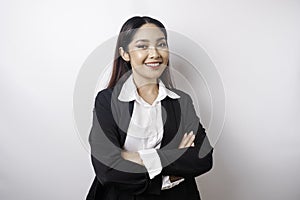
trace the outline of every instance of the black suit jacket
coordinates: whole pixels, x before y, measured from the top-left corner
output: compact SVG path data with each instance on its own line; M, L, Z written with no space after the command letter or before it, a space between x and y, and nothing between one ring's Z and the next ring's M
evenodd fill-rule
M182 199L187 199L196 200L200 199L199 192L194 178L208 171L212 168L212 154L213 150L206 136L205 131L196 115L192 101L189 95L179 90L172 89L175 93L179 95L180 99L172 99L168 97L161 101L162 109L162 116L164 124L164 130L163 137L160 149L157 149L163 168L161 173L151 180L145 167L124 159L121 156L121 151L126 139L126 134L132 114L134 102L122 102L117 99L121 87L116 87L113 89L106 89L99 92L96 98L93 119L93 123L89 138L91 149L91 157L96 176L88 193L87 200L114 200L153 199L153 200L169 198L173 200ZM167 190L161 190L163 175L173 175L186 178L185 180L177 186ZM183 136L183 134L192 131L196 134L194 147L178 149L179 144Z

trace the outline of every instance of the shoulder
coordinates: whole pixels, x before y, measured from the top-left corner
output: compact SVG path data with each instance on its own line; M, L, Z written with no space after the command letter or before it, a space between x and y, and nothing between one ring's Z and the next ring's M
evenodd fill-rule
M120 84L116 85L115 87L111 88L107 88L102 90L98 92L96 96L96 100L102 100L106 99L106 100L117 99L119 95L122 88L122 85Z
M95 106L100 105L104 106L108 106L114 104L112 105L120 106L122 103L118 98L120 90L119 92L118 88L114 87L115 88L107 88L102 90L97 93L95 100Z
M109 88L105 89L104 89L98 92L95 98L94 106L97 107L101 106L100 105L104 106L108 106L110 104L113 91L113 89Z
M112 88L107 88L105 89L104 89L98 92L96 96L96 101L98 99L107 98L111 98L111 97L113 90Z

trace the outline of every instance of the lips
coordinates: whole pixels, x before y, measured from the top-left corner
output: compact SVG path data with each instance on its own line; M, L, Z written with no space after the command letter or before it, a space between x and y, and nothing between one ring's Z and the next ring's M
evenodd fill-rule
M146 66L152 67L156 67L160 65L160 62L153 62L151 63L145 63Z
M160 66L162 62L149 62L145 63L146 66L151 68L152 69L158 69Z

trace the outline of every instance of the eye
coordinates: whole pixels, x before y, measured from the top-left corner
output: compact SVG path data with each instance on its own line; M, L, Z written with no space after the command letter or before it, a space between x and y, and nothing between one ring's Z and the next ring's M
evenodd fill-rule
M146 45L137 45L136 47L140 49L147 49L149 47Z
M167 43L166 42L162 42L158 44L158 47L167 47Z

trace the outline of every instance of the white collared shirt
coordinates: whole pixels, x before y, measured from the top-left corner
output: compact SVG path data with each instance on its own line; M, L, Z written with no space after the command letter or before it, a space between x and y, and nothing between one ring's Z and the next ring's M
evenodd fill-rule
M122 87L121 91L118 97L119 100L125 102L134 101L134 105L131 120L128 127L126 139L124 144L123 149L129 151L138 152L148 172L150 179L152 179L157 175L161 173L162 167L160 159L158 154L156 150L160 148L163 135L163 125L161 109L161 101L168 96L174 99L180 98L180 96L165 87L165 86L161 80L159 80L159 92L157 97L152 104L150 104L143 100L138 94L136 86L134 82L132 74L125 82ZM163 176L162 190L171 188L177 185L184 180L183 178L171 183L168 176Z

